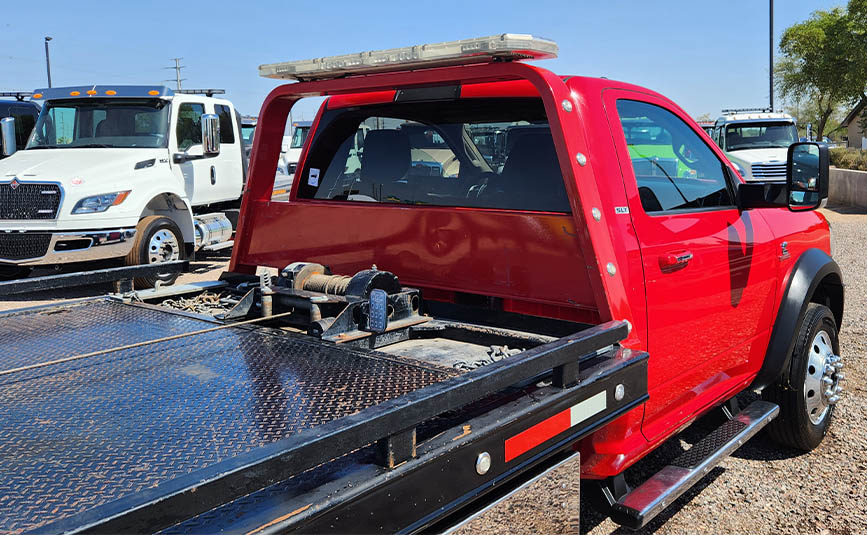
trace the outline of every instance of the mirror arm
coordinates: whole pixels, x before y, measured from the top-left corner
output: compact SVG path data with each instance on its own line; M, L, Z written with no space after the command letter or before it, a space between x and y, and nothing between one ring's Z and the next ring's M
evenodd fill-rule
M785 183L739 183L737 191L737 205L740 210L746 210L756 208L767 208L784 207L788 206Z

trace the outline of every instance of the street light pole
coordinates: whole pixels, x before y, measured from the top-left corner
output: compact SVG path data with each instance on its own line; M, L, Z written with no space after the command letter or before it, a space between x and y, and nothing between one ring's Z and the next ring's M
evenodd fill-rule
M44 40L46 63L48 86L50 88L52 87L50 67L49 46L49 42L53 38L49 36L45 36Z
M769 23L770 21L769 36L769 93L770 111L774 112L774 61L773 63L774 47L773 20L774 18L774 4L773 0L770 0Z

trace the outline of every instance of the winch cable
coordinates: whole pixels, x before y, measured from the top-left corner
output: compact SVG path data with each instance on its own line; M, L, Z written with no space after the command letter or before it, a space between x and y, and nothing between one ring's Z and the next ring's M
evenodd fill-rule
M0 376L4 376L26 371L32 370L89 358L111 353L179 339L187 337L210 333L229 328L278 318L290 315L294 312L290 311L265 317L260 317L229 324L226 324L211 328L174 335L170 336L92 352L35 364L0 371Z

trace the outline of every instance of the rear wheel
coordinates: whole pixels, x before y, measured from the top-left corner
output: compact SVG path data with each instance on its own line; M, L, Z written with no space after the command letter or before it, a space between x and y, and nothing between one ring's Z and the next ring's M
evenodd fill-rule
M763 390L762 398L780 405L780 415L767 426L769 435L780 444L809 452L821 443L830 425L836 403L842 390L839 383L842 378L836 322L832 313L826 306L810 303L808 307L794 347L789 375Z
M175 222L164 216L149 216L141 219L137 226L135 244L125 260L127 265L157 264L158 263L182 260L186 258L186 253L181 231ZM150 277L139 277L134 279L136 289L153 288L158 280L163 284L172 284L178 277L179 273L165 273Z
M0 281L6 281L19 279L28 277L32 268L12 265L4 265L0 267Z

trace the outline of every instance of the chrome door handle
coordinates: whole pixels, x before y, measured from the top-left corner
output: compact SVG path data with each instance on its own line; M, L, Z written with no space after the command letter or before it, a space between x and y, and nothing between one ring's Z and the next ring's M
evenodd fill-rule
M693 258L693 254L688 251L679 251L681 252L668 253L660 256L660 265L664 268L671 268L685 265Z

